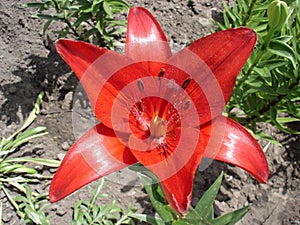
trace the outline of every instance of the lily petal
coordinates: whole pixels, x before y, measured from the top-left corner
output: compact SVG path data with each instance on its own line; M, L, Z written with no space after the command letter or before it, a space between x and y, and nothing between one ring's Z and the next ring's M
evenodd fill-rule
M203 157L215 159L224 162L237 166L243 169L256 178L259 182L264 183L267 181L269 173L268 164L264 153L262 149L258 143L246 129L236 122L231 119L221 116L212 121L213 127L209 125L201 129L201 133L202 139L207 141L211 138L215 139L213 133L222 133L223 135L222 143L219 146L213 145L208 146L205 151ZM225 120L225 126L223 125Z
M92 128L85 134L73 145L64 158L59 168L55 174L50 186L50 190L49 194L51 202L55 202L69 195L78 189L87 184L106 175L119 170L137 162L135 158L128 149L120 142L119 138L126 138L123 134L119 134L117 138L113 130L104 126L102 123Z
M184 71L199 85L200 89L194 88L190 91L187 89L195 105L200 109L198 109L201 125L220 115L229 98L234 86L237 76L254 48L257 38L256 33L251 29L242 27L242 28L233 29L217 32L196 41L186 48L176 54L168 60L168 63L175 66ZM183 77L178 74L174 74L173 78L179 85L183 83L187 77Z
M132 152L137 159L141 163L153 172L159 179L168 202L174 210L183 215L186 214L191 202L193 180L194 178L195 172L202 157L204 148L200 148L204 145L199 145L199 130L195 128L177 128L171 136L170 140L166 139L167 145L157 145L153 150L148 150L146 142L141 142L132 135L130 137L129 142L129 146ZM150 146L156 144L152 142Z
M84 42L65 39L59 39L55 44L57 52L59 53L64 60L64 61L68 63L68 64L78 77L80 80L84 74L94 61L98 59L99 57L108 52L109 52L109 50L104 48L100 48L94 45Z
M166 37L162 29L157 21L149 11L144 8L140 7L134 7L130 9L128 17L128 21L126 39L126 55L130 58L136 61L140 62L145 61L143 64L145 69L153 75L157 75L160 71L160 67L156 64L152 65L151 61L161 62L165 62L172 55L171 50Z
M134 62L130 59L118 53L83 42L64 39L61 39L56 42L57 51L68 64L78 77L86 92L94 112L98 119L108 127L112 127L110 119L111 115L111 106L114 102L115 97L119 94L120 90L133 80L138 79L142 73L144 76L148 75L140 65L134 65L130 67Z

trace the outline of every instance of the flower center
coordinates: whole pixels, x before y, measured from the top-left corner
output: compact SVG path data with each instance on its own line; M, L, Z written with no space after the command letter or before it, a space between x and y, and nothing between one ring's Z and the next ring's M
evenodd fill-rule
M150 133L153 138L160 138L166 135L167 129L167 128L165 120L157 116L155 116L150 123L150 128L149 126Z

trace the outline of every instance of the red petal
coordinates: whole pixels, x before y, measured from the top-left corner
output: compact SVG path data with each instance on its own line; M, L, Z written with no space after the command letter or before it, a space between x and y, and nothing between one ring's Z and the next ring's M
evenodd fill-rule
M259 181L259 182L264 183L267 181L269 173L268 164L265 156L263 151L258 143L246 129L239 124L232 120L228 118L220 116L214 120L212 124L205 127L201 129L202 139L207 141L207 142L211 141L209 145L206 149L203 157L211 158L228 163L232 164L241 168L245 170ZM217 143L216 139L221 137L219 136L223 136L222 141Z
M101 177L121 169L127 166L137 162L135 158L131 153L120 141L125 136L121 134L117 138L114 131L106 127L102 123L92 128L73 145L64 158L51 183L49 195L51 203L57 201L65 197L85 185Z
M56 47L58 52L69 65L78 77L86 92L95 113L99 120L103 122L107 126L111 126L108 122L110 115L110 109L105 108L105 105L97 106L96 102L98 98L105 98L105 101L112 102L113 98L118 94L119 90L114 83L108 82L109 79L119 70L133 63L130 59L115 52L89 44L84 42L62 39L56 42ZM119 79L115 79L115 81L118 85L123 87L128 83L130 79L137 79L138 74L141 74L140 69L135 72L127 69L125 74L118 73ZM100 92L104 86L108 90L105 96L101 95ZM103 113L101 109L103 107L109 111L107 114ZM142 74L146 74L144 70ZM136 66L138 68L142 68L137 66Z
M105 53L109 52L110 51L104 48L100 48L94 45L85 42L69 40L67 39L61 39L56 42L56 47L57 51L61 56L68 64L74 72L75 72L79 79L83 76L92 63Z
M167 145L157 144L157 140L152 141L148 146L146 140L143 142L136 139L132 134L129 140L129 145L133 154L138 160L140 162L154 173L159 179L168 202L176 211L183 215L186 214L191 202L193 180L195 172L202 157L204 149L200 148L198 144L199 140L199 130L194 128L185 128L179 129L178 127L171 136L166 138ZM156 144L156 148L151 146ZM148 149L149 146L151 150Z
M236 80L236 78L254 48L257 38L256 34L252 29L246 28L238 28L218 32L200 39L194 42L188 47L173 56L168 62L173 65L186 72L200 87L200 89L195 88L190 91L187 89L199 111L201 123L202 124L219 115L228 101ZM187 77L174 74L174 78L178 84L182 84Z
M149 11L144 8L140 7L134 7L130 9L128 17L128 22L126 40L126 55L130 58L135 60L139 62L146 61L143 65L145 69L153 75L157 75L161 69L156 64L152 65L151 61L161 62L165 62L172 54L165 35L162 29L159 24Z

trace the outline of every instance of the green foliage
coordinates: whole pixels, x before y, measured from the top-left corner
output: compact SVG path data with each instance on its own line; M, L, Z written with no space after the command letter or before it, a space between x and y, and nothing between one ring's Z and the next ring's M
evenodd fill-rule
M219 190L223 177L223 173L221 174L208 190L207 190L194 208L191 207L186 216L182 217L169 206L165 199L161 188L156 177L149 171L144 172L139 174L140 178L145 187L150 199L152 204L159 216L160 217L156 217L151 215L147 215L134 213L129 216L148 223L154 225L195 225L193 224L202 225L231 225L235 224L240 220L241 220L248 210L248 206L215 218L214 215L213 204Z
M14 203L13 203L17 211L20 216L24 221L23 224L35 224L44 225L49 224L48 216L46 215L45 210L46 209L50 206L48 199L48 194L39 194L32 191L28 184L24 185L25 190L24 191L24 195L17 196L15 199Z
M230 100L227 105L226 112L230 117L247 127L255 134L265 138L272 139L257 129L257 123L262 122L269 123L282 131L299 135L299 131L289 129L286 125L290 122L299 121L300 115L300 87L299 83L300 75L299 71L300 51L300 4L299 0L291 0L286 3L279 0L247 0L245 1L235 1L232 8L224 3L225 10L224 15L224 24L217 23L221 29L225 29L233 27L245 26L253 28L258 33L258 41L253 53L247 62L237 79L237 81Z
M123 208L117 206L115 201L107 205L98 205L97 200L108 196L100 193L104 183L104 179L99 179L96 189L89 188L92 195L91 201L86 199L78 201L75 205L73 213L73 220L72 225L113 225L130 224L134 224L133 220L129 216L132 212L126 214Z
M40 111L40 106L43 96L42 92L38 97L36 102L34 108L20 129L19 129L13 134L10 137L2 139L0 145L0 188L17 211L20 216L24 219L25 223L29 222L33 222L36 224L45 224L47 220L44 211L45 208L44 203L46 201L46 195L40 195L36 193L32 193L27 183L30 182L38 182L42 179L52 178L41 175L36 169L29 166L28 163L31 163L51 167L58 167L60 163L59 161L55 160L39 158L23 157L17 157L13 154L16 153L20 146L25 144L31 140L47 134L45 127L38 127L27 130L29 126L33 123ZM17 190L25 194L25 196L20 196L15 201L5 187L9 187L9 190ZM1 215L2 209L0 213Z
M50 167L59 167L59 161L55 160L38 158L24 157L14 157L13 153L17 152L18 148L19 147L24 144L35 138L37 138L47 134L45 127L38 127L27 130L27 129L32 123L36 119L37 115L40 111L40 105L43 97L43 93L41 93L38 98L35 104L34 108L20 129L18 130L8 138L2 138L0 145L0 188L6 184L11 184L17 188L19 183L33 182L37 182L41 178L48 178L39 174L37 170L27 165L26 163L32 163Z
M123 13L127 12L129 6L125 1L119 0L42 0L42 2L34 2L25 4L22 6L37 8L39 12L33 17L46 20L43 30L44 34L49 27L55 20L65 25L61 30L57 31L62 37L66 37L70 33L74 35L79 39L92 42L97 45L104 46L108 45L112 49L115 43L114 39L124 32L127 23L126 20L116 19L121 18Z

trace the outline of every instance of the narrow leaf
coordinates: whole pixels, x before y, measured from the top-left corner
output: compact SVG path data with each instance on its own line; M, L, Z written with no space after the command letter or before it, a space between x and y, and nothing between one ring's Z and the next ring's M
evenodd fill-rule
M165 225L164 221L160 218L154 217L156 216L141 214L134 214L136 213L128 215L133 218L137 219L141 221L146 222L153 225Z
M213 204L218 192L219 188L220 188L223 176L223 171L216 180L204 194L196 206L195 209L198 213L198 214L203 216L205 218L209 218L209 217L211 214L213 208Z
M249 210L249 206L246 206L246 207L239 209L221 216L213 220L213 224L216 225L233 225L235 224L243 218Z
M296 67L296 56L294 51L289 45L282 41L278 40L272 40L269 45L268 51L274 54L288 59L292 64L295 69Z

